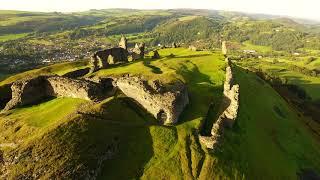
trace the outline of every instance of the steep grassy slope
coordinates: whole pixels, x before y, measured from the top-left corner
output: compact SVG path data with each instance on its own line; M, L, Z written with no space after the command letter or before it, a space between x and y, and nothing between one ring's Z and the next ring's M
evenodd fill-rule
M284 100L266 83L251 73L247 73L240 68L235 68L236 81L240 84L240 108L239 115L237 119L237 123L233 130L226 133L226 140L222 148L222 152L216 155L222 159L227 158L230 162L234 162L241 172L249 179L296 179L299 172L303 169L312 169L319 174L320 160L319 156L320 143L311 134L294 111L289 108Z
M295 62L290 61L286 60L281 60L281 59L277 62L273 63L269 61L272 61L268 59L263 59L261 60L247 60L240 62L241 65L245 67L253 67L259 69L259 68L266 72L270 74L277 75L275 76L285 78L287 79L289 84L295 84L303 88L306 92L314 101L320 99L320 77L313 77L309 75L306 75L300 72L292 70L289 68L290 64L294 64Z

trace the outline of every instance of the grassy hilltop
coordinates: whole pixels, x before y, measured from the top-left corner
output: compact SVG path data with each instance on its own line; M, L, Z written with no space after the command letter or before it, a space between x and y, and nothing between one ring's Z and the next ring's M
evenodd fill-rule
M41 178L58 177L67 178L78 178L87 170L91 170L101 167L98 179L130 179L134 178L151 179L218 179L222 178L241 179L296 179L301 170L308 169L320 172L320 144L300 120L300 118L270 86L252 73L248 73L240 67L234 67L236 80L240 85L240 112L234 128L227 130L220 151L212 152L200 145L198 138L199 128L202 123L206 125L205 129L210 130L212 125L216 118L222 97L225 64L223 56L218 52L201 51L195 52L183 48L159 50L162 59L156 60L147 59L99 71L89 76L106 76L127 73L143 75L149 79L160 79L165 82L170 82L178 79L187 83L190 97L190 104L183 113L180 122L175 126L168 127L159 125L154 118L121 94L107 99L97 104L93 104L87 101L68 98L57 98L32 106L20 108L1 115L0 128L0 144L5 145L0 148L9 157L19 154L18 163L9 167L10 178L27 177L35 172L47 171ZM56 65L47 68L52 73L67 72L85 64L62 64L63 69L55 70ZM118 148L118 153L111 159L100 161L102 156L111 148ZM44 71L40 69L24 73L5 80L1 84L18 79L27 74L35 75Z
M178 124L171 126L160 125L152 116L130 99L119 92L114 96L97 103L79 99L67 98L47 99L38 104L14 109L0 115L0 178L5 171L11 179L31 179L37 177L44 179L56 178L69 179L81 179L86 176L101 179L296 179L303 177L320 176L320 47L320 25L313 25L285 18L206 10L139 10L107 9L70 13L51 13L16 11L0 11L0 97L8 93L10 84L22 78L43 75L61 75L89 67L88 61L93 52L110 47L117 46L119 39L123 34L127 37L129 46L133 47L136 43L145 42L148 53L162 46L170 46L174 42L182 47L159 49L160 59L151 59L152 53L146 55L146 59L113 66L84 76L86 78L117 76L128 73L142 76L150 81L160 79L164 84L182 80L187 85L190 103L182 114ZM223 141L217 151L207 150L199 141L199 133L208 135L221 110L226 63L223 56L220 52L221 40L226 40L236 83L240 85L240 108L233 128L227 128L223 134ZM12 164L3 171L2 159L9 159ZM192 51L187 48L191 45L202 51Z

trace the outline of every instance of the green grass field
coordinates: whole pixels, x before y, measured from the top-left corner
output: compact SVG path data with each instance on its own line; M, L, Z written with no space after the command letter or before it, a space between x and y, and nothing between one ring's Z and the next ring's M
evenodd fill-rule
M243 47L242 45L241 49L246 50L254 50L258 52L259 53L264 53L271 52L272 50L272 48L268 46L262 46L254 45L251 43L247 41L242 43Z

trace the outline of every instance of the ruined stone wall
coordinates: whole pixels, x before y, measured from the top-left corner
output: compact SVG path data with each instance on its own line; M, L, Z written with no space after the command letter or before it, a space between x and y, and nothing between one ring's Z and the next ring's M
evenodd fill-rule
M232 127L237 117L239 106L239 85L233 83L233 73L231 68L229 64L231 63L227 57L226 60L228 65L226 68L226 79L224 83L224 90L223 92L224 96L222 104L223 108L223 110L216 122L214 123L212 128L211 131L211 136L200 136L200 141L204 144L205 144L207 148L212 149L213 149L219 145L224 128L228 127Z
M223 55L227 55L227 45L226 41L222 41L222 53Z
M135 48L133 49L131 54L132 58L132 60L136 60L143 59L145 54L145 44L143 43L138 44L140 45L136 44L135 43Z
M94 100L94 99L98 97L96 96L101 94L101 90L99 86L96 84L88 81L82 80L78 80L62 77L56 76L52 76L54 77L48 77L47 80L48 84L47 85L47 95L57 97L67 97L84 99L89 100Z
M12 97L10 101L5 105L4 111L10 110L19 106L27 105L36 103L44 99L52 96L55 97L66 97L79 98L89 100L94 100L100 97L104 88L104 85L84 80L77 80L64 77L56 76L40 76L35 78L30 79L26 79L18 81L12 84L11 88L12 92Z
M121 90L125 95L133 99L142 106L163 124L173 124L177 122L180 115L189 101L187 90L184 84L178 83L169 88L163 87L159 81L155 81L149 84L148 82L138 77L123 76L115 80L115 86Z
M105 98L113 95L115 87L121 90L124 94L133 99L143 107L162 123L165 124L173 124L177 122L180 115L189 102L189 100L186 86L183 83L179 82L165 87L158 81L149 82L139 77L131 77L128 75L125 76L113 79L109 78L102 79L88 80L73 79L59 76L41 76L30 79L26 79L15 82L11 87L12 93L12 99L6 104L5 111L24 105L34 104L48 97L67 97L84 99L89 100L95 100Z
M89 62L91 69L90 71L91 73L101 69L106 68L111 64L123 63L128 62L128 56L129 54L127 50L120 47L116 47L108 49L107 49L100 51L95 52L91 58Z
M40 76L32 79L30 79L18 81L12 84L11 88L12 92L12 98L6 105L4 109L5 110L9 110L18 106L19 105L26 105L34 103L32 102L38 101L42 99L46 96L46 82L44 77Z

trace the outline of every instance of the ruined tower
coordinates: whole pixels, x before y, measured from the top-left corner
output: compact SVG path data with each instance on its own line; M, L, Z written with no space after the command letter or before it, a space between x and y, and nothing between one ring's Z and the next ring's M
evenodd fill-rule
M127 45L127 38L126 40L125 36L122 36L119 43L119 47L125 49L126 51L128 46Z

